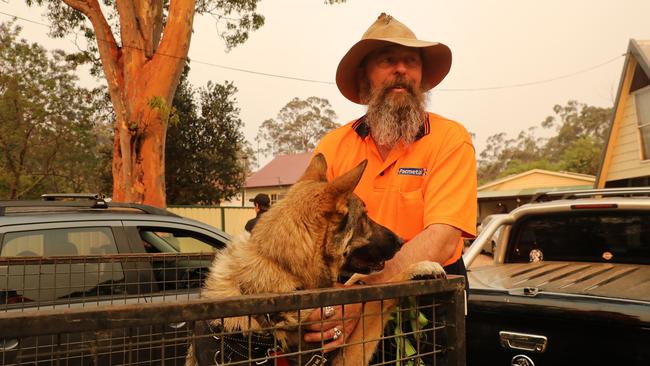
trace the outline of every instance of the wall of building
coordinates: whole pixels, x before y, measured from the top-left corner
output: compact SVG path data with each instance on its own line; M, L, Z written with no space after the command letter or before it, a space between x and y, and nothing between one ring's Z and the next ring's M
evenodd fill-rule
M571 186L593 184L594 180L592 179L579 179L557 175L546 174L541 172L536 172L511 180L507 181L497 185L491 186L486 190L492 191L511 190L518 189L539 188L548 187Z
M220 206L223 207L254 207L253 203L248 200L255 197L259 193L264 193L268 194L272 198L274 194L276 198L277 197L283 197L291 186L276 186L272 187L247 188L244 193L244 199L242 203L242 194L240 193L235 196L231 200L222 202Z
M632 93L626 100L623 112L623 115L612 155L612 159L609 166L609 170L607 174L606 181L612 181L650 175L650 161L642 161L640 149L641 146L636 113L636 108L634 95Z

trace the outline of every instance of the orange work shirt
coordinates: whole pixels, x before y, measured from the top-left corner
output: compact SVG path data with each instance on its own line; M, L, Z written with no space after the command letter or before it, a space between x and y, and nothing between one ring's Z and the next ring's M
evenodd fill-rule
M355 192L365 203L370 217L393 231L407 241L432 224L447 224L462 230L462 237L474 237L476 228L477 196L477 183L475 151L470 137L463 125L429 112L414 143L409 146L398 144L383 161L373 140L369 135L369 128L365 121L365 116L349 123L329 133L320 141L314 153L323 153L327 163L328 181L347 172L368 158L367 166ZM463 243L461 239L453 256L444 265L455 263L462 255Z

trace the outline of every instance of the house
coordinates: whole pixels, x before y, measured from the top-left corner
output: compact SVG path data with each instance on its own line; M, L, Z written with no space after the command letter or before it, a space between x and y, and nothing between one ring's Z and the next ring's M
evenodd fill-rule
M608 136L602 158L599 172L596 178L596 188L650 186L650 40L641 41L632 39L629 43L625 61L616 97L613 115Z
M291 186L300 178L311 160L312 152L303 153L277 156L271 161L246 180L243 203L247 206L253 205L249 200L259 193L265 193L269 195L273 204L283 197Z
M498 213L503 213L508 212L517 207L530 201L534 195L543 192L566 190L591 189L594 185L595 177L590 175L567 172L558 172L539 169L533 169L525 172L505 177L478 187L478 206L477 219L479 224L487 215Z

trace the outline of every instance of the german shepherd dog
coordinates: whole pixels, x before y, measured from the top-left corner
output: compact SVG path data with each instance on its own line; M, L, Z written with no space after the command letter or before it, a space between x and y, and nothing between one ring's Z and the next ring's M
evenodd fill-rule
M383 269L384 261L392 258L402 245L401 239L388 229L370 219L361 200L353 192L365 169L366 161L331 182L326 181L326 159L319 153L313 159L300 180L291 188L286 197L261 216L251 235L229 245L215 258L204 286L203 298L214 299L260 293L285 293L300 290L332 287L342 271L356 274L347 282L357 282L360 275ZM250 334L255 344L279 344L285 353L297 350L302 337L298 330L298 321L306 316L295 311L267 316L236 317L196 323L194 340L188 351L186 365L201 365L242 361L247 361ZM367 365L377 346L377 341L364 343L364 340L379 340L388 317L380 314L398 305L396 301L366 302L363 312L368 314L348 337L348 343L354 343L326 355L333 365ZM445 276L440 264L422 261L396 277L393 281L404 281L418 276L435 277ZM209 336L223 332L242 332L242 340L237 344L224 345L219 343L223 337ZM274 327L273 334L265 333L258 329ZM222 349L230 350L228 355L219 355ZM260 357L267 356L267 349L262 349ZM311 347L302 343L302 349ZM292 363L298 360L288 359Z

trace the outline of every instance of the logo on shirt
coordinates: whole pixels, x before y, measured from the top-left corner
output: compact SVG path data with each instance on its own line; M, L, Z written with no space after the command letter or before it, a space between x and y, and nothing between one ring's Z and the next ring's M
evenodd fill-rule
M420 176L425 176L427 173L427 169L425 168L399 168L398 175Z

